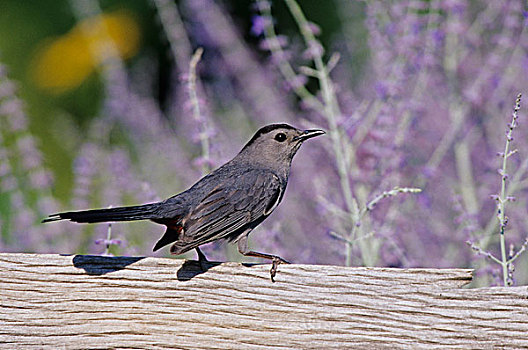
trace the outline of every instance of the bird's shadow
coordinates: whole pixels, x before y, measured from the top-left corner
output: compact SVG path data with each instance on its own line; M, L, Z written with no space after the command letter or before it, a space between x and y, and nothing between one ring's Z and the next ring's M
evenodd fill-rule
M146 257L121 257L107 256L85 255L75 255L73 258L73 263L74 267L82 269L89 275L105 275L105 274L121 270L132 264L145 258Z
M221 262L216 262L206 261L199 262L201 261L186 260L177 272L177 279L180 281L188 281L196 276L206 272L211 268L217 266L221 264Z
M124 257L88 255L75 255L73 258L73 266L77 268L82 269L89 275L94 275L99 276L125 269L126 267L143 259L146 257ZM177 271L177 279L180 281L188 281L196 276L206 272L211 268L220 265L221 262L200 261L186 260Z

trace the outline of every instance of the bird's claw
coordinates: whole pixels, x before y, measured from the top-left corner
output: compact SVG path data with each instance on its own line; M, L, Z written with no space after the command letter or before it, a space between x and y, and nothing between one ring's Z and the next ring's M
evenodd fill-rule
M203 272L207 271L208 269L208 265L209 261L208 260L201 250L198 248L196 248L196 251L198 256L198 260L201 268Z
M275 282L274 278L276 274L277 270L279 264L290 264L290 262L278 256L274 256L272 260L272 266L270 270L271 280L273 282Z

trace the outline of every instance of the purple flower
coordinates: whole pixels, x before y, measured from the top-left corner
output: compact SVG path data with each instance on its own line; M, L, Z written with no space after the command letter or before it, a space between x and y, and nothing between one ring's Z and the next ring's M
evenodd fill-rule
M308 80L308 79L305 75L299 74L294 77L294 78L289 80L285 82L286 90L296 89L300 87L305 86Z
M271 18L263 16L255 15L251 17L251 23L252 23L251 27L250 32L253 36L260 36L265 32L266 28L272 25L272 23Z
M30 182L33 188L40 189L45 189L49 187L52 183L52 175L47 171L41 168L29 174Z
M288 46L288 40L287 36L279 35L275 38L271 39L264 39L260 41L259 46L261 50L272 51L280 48L284 48Z
M322 56L324 53L324 49L322 45L317 41L312 41L308 44L308 48L303 52L303 57L306 59L313 59L313 58Z
M312 32L313 35L316 36L320 35L321 31L321 30L320 26L315 23L311 22L308 22L308 27L307 29Z
M432 36L435 41L437 45L441 45L444 43L445 37L445 31L441 29L437 28L439 29L434 29L432 32Z
M216 161L210 158L198 157L194 159L193 164L195 166L198 168L200 168L204 166L206 166L209 168L214 168L218 165Z
M4 98L8 98L15 95L16 91L16 86L13 82L9 81L1 81L0 84L0 99Z
M388 98L388 88L386 84L383 83L385 82L379 81L375 83L375 90L379 98L384 99Z
M116 245L118 246L122 244L122 240L116 239L98 239L93 242L97 245L105 245L107 246Z
M16 132L22 131L27 129L28 125L27 120L24 114L23 110L23 106L20 100L12 98L5 101L0 102L0 115L5 114L11 131Z

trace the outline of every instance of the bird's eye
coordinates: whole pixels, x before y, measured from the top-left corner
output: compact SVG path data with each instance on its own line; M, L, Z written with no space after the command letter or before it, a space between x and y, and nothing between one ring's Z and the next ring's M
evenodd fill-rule
M279 142L282 142L286 140L286 135L283 133L279 133L275 135L275 140Z

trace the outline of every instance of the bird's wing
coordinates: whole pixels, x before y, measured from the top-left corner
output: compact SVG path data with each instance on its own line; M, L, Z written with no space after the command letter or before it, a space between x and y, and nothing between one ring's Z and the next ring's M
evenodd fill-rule
M244 227L270 214L280 201L282 197L282 187L278 176L271 172L260 170L250 170L239 176L227 178L220 183L202 199L184 220L184 232L175 244L174 251L187 251L205 243L224 238L237 238L229 236Z

